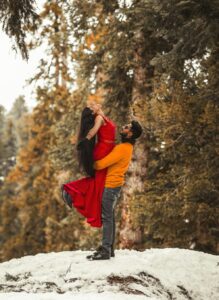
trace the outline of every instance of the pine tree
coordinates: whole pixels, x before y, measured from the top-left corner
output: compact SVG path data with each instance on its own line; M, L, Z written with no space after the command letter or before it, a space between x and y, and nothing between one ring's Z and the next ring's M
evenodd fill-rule
M28 136L27 131L28 133L28 128L25 114L27 111L23 97L19 97L14 103L12 108L10 112L4 116L2 113L1 119L2 117L1 129L1 161L2 169L1 173L3 177L6 177L10 169L15 165L16 161L16 156L18 151L21 146L27 142Z
M5 109L1 104L0 106L0 178L1 178L0 182L0 186L2 185L4 178L4 164L5 154L4 149L3 138L5 122Z
M63 114L66 108L66 100L69 96L68 86L71 78L68 72L68 61L70 53L70 48L68 44L67 20L64 15L65 6L62 1L49 1L44 7L41 17L41 24L39 35L35 35L35 39L30 43L29 47L35 47L45 41L47 44L47 57L41 60L38 73L31 81L44 78L43 84L39 85L36 92L36 96L38 103L34 109L32 115L31 137L25 147L20 150L15 168L10 173L7 179L8 185L13 185L13 191L16 191L16 197L12 197L8 200L7 205L3 204L1 211L4 216L4 220L2 226L2 230L6 232L6 237L2 247L4 251L2 255L2 259L28 254L55 249L66 249L65 243L53 239L50 235L57 237L57 232L51 232L50 225L58 222L67 215L65 210L60 204L60 186L55 171L49 158L49 149L52 148L56 141L53 135L53 127ZM12 206L17 210L16 216L16 220L19 225L15 233L11 234L11 227L7 225L10 224ZM66 239L60 236L61 241ZM74 238L70 244L74 243Z
M93 70L103 70L107 75L101 85L108 90L106 100L115 119L124 108L125 116L130 110L141 121L145 129L147 140L144 144L145 150L141 150L137 155L137 162L135 170L130 169L130 182L132 177L136 179L142 188L135 191L128 186L123 196L129 201L123 203L123 212L128 202L129 208L125 216L126 219L122 226L127 237L130 232L130 241L121 242L126 246L138 242L138 236L142 245L153 246L169 245L188 247L192 246L193 235L188 230L187 219L182 218L180 223L176 226L176 214L185 215L186 197L182 191L186 186L178 187L184 166L193 159L187 158L182 153L188 149L170 147L166 153L165 143L177 143L181 136L181 131L172 132L167 142L168 137L167 132L178 128L182 131L180 112L183 112L185 125L190 123L189 119L193 118L197 121L199 107L194 105L194 93L197 89L197 81L201 80L204 87L203 69L199 79L190 76L194 68L189 60L202 59L206 53L206 47L212 48L213 54L215 50L214 42L208 43L216 40L217 34L203 26L191 27L202 18L213 16L210 22L210 27L214 28L217 14L213 12L215 1L206 12L203 3L181 2L180 4L176 1L172 3L157 1L133 1L131 7L123 6L118 7L115 2L107 3L99 1L92 4L84 2L80 4L76 2L74 9L75 15L84 16L73 22L80 30L79 38L84 41L88 29L94 34L99 33L104 29L104 35L99 37L98 44L105 47L93 47L88 54L79 57L85 63L81 65L81 70L86 78L91 78ZM164 109L163 116L167 116L171 111L168 106L179 110L174 119L160 125L155 122L162 117L158 110ZM193 22L189 23L187 14L189 9L185 10L184 5L190 5L193 15ZM208 251L218 248L213 237L209 235L209 241L214 240ZM183 241L175 239L178 233L185 233ZM187 141L194 138L186 129ZM188 114L188 109L192 106L194 114ZM194 136L199 132L198 125L194 129ZM140 234L136 237L133 233L138 229ZM181 106L173 98L181 99ZM216 227L215 218L211 226ZM89 5L89 14L85 12ZM98 22L89 22L92 18ZM142 160L145 155L148 161ZM202 238L198 235L199 244ZM148 163L148 170L143 165L143 161L146 167ZM201 35L201 44L198 36ZM165 97L161 96L164 91ZM202 247L198 244L197 249ZM200 227L201 221L197 223Z
M14 129L16 140L16 153L18 152L21 147L25 146L29 138L29 121L28 108L27 108L24 96L19 96L15 101L8 115L9 118L11 118L14 125Z
M166 51L165 55L159 54L151 61L160 76L156 82L157 88L152 105L152 116L154 120L152 126L155 139L151 148L147 181L146 205L145 216L148 223L147 238L144 243L148 246L156 245L156 241L163 246L189 247L214 253L218 251L217 232L218 223L217 218L218 211L217 192L217 185L215 180L216 150L215 140L217 107L216 100L218 94L216 82L218 77L218 72L215 67L217 63L216 58L218 29L216 28L218 9L215 1L209 3L194 1L173 1L170 6L169 1L162 1L157 8L161 17L157 19L156 27L161 36L165 36L169 46ZM165 219L160 212L165 211ZM214 166L209 162L214 160ZM155 202L150 205L150 199ZM214 80L212 76L212 69L214 74ZM205 26L208 21L208 27Z
M11 172L4 187L4 196L11 195L7 205L1 206L1 217L0 231L6 233L1 254L1 259L44 251L77 249L86 249L97 244L99 231L89 228L78 214L69 213L61 207L59 188L61 183L79 178L81 174L77 168L77 160L74 151L80 114L87 100L104 101L104 110L119 126L134 118L140 121L144 129L144 134L135 147L135 154L127 176L122 199L117 210L119 246L139 249L153 247L180 247L218 253L218 198L216 138L218 113L217 101L219 92L218 71L218 8L216 0L209 3L205 1L134 1L130 4L120 1L69 1L53 0L46 4L39 26L40 34L35 43L30 43L29 47L35 47L42 42L47 43L48 57L41 60L39 71L34 80L43 78L43 84L39 84L36 95L38 104L32 115L30 138L27 146L21 149L15 169ZM73 76L69 69L71 65L76 70Z
M38 16L35 11L35 5L34 7L35 1L33 0L28 0L24 1L20 0L16 1L10 0L8 1L0 0L0 20L2 24L2 28L10 38L15 39L15 44L20 50L23 58L28 59L28 52L27 48L26 41L27 32L31 29L35 28L35 22Z

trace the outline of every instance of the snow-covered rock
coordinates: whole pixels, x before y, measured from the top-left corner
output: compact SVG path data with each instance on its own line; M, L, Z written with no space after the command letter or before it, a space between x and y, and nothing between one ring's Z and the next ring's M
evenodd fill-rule
M141 252L131 250L116 250L116 257L106 261L90 261L86 260L86 255L90 254L90 251L69 251L56 253L40 254L33 256L26 256L19 259L14 259L0 264L0 300L12 299L21 300L63 300L137 300L145 299L158 300L215 300L219 299L219 256L212 255L190 250L178 249L169 249L152 249Z

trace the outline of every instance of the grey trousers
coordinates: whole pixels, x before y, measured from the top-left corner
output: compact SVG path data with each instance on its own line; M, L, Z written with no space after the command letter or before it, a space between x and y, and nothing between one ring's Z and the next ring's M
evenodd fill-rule
M102 202L102 221L103 227L102 246L105 248L110 252L111 250L111 246L113 246L115 241L115 236L116 230L115 219L114 210L120 193L121 187L117 187L115 188L105 188L103 193Z

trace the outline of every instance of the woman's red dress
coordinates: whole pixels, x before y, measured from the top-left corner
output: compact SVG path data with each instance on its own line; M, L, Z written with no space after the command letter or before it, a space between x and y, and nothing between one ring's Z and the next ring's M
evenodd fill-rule
M76 208L79 213L86 217L88 223L93 227L102 227L101 210L102 196L104 188L107 169L102 170L95 170L95 177L86 177L75 181L69 182L63 185L64 190L71 196L73 206ZM116 127L114 123L108 118L104 117L105 124L100 127L97 133L97 142L94 149L93 156L94 160L99 160L103 158L112 151L115 145L115 137Z

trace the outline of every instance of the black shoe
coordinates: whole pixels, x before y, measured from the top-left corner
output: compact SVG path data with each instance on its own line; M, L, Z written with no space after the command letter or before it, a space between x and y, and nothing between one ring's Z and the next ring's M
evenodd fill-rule
M106 260L110 259L110 251L109 251L105 248L101 246L97 249L99 249L99 251L95 251L92 255L87 256L87 259L92 260Z
M89 259L94 255L96 255L96 253L100 251L102 249L102 245L100 245L95 251L93 254L87 256L86 258ZM114 247L112 245L111 248L111 257L115 257Z
M71 209L72 207L72 201L71 197L64 189L63 185L61 186L62 198L66 205L67 204Z
M95 255L100 251L102 250L102 245L100 245L95 251L95 252L90 255L86 256L87 259L89 259L94 255Z

